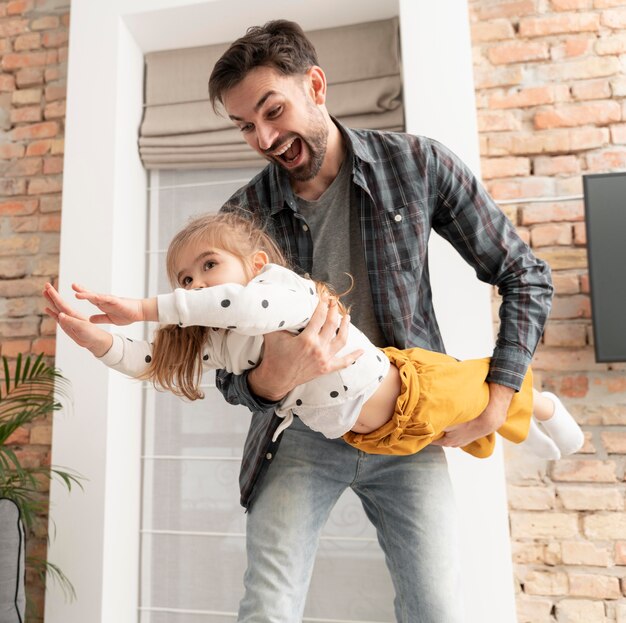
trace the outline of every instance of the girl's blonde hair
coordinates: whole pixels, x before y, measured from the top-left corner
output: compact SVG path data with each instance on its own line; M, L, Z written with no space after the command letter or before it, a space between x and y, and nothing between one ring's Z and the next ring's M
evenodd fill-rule
M196 218L175 235L168 248L166 259L166 268L169 281L173 288L181 287L177 280L178 260L183 249L201 242L207 246L225 251L239 258L252 279L253 275L252 258L259 251L265 251L270 263L288 267L288 263L280 249L265 229L251 219L232 213L218 213ZM202 374L202 353L210 327L197 326L181 327L177 325L163 325L154 333L153 354L148 368L141 378L151 380L156 386L192 400L203 398L203 394L199 387ZM325 284L317 282L317 291L320 298L334 297L334 292ZM345 308L339 303L341 313L346 313Z

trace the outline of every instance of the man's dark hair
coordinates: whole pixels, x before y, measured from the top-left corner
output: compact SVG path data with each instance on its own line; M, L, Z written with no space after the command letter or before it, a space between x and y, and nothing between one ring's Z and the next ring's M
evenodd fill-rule
M285 75L303 74L313 66L318 64L317 54L313 46L297 23L285 20L272 20L261 26L249 27L245 35L233 42L216 64L209 79L209 95L214 111L218 102L222 103L223 94L243 80L250 71L258 67L265 66L271 67Z

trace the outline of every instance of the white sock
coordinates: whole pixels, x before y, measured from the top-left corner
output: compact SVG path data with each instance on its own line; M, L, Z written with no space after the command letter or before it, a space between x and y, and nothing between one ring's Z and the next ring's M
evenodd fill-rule
M560 450L563 456L575 453L581 448L584 442L584 433L557 396L549 392L542 392L542 395L551 400L555 404L554 412L551 418L540 422L541 425L552 439Z
M531 416L529 432L527 437L522 443L523 447L527 449L533 454L541 458L553 460L561 458L561 452L553 440L539 428L534 418Z

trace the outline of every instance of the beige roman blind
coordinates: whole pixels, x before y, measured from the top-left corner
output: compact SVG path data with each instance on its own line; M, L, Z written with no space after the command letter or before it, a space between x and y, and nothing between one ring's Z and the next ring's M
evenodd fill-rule
M239 130L226 117L214 114L208 98L208 81L212 68L229 44L225 44L150 53L146 57L145 108L139 139L140 154L146 169L198 168L228 168L260 165L264 162L244 141ZM399 25L397 18L308 32L308 36L316 48L320 65L326 73L328 84L327 106L331 114L349 127L392 130L400 130L404 127L400 65Z

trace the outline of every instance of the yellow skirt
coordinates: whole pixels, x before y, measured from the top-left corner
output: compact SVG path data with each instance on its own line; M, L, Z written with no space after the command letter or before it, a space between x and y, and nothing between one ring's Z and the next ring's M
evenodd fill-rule
M360 434L350 431L342 437L347 443L367 453L402 455L414 453L443 436L445 429L475 419L483 412L489 402L489 386L485 379L489 373L490 358L459 361L448 355L419 348L401 350L389 347L382 350L399 370L402 384L393 416L385 425L367 434ZM528 435L533 404L532 387L532 372L529 368L519 392L514 394L505 422L497 432L504 437L516 443L523 441ZM492 433L469 444L461 449L479 458L484 458L492 455L496 435Z

